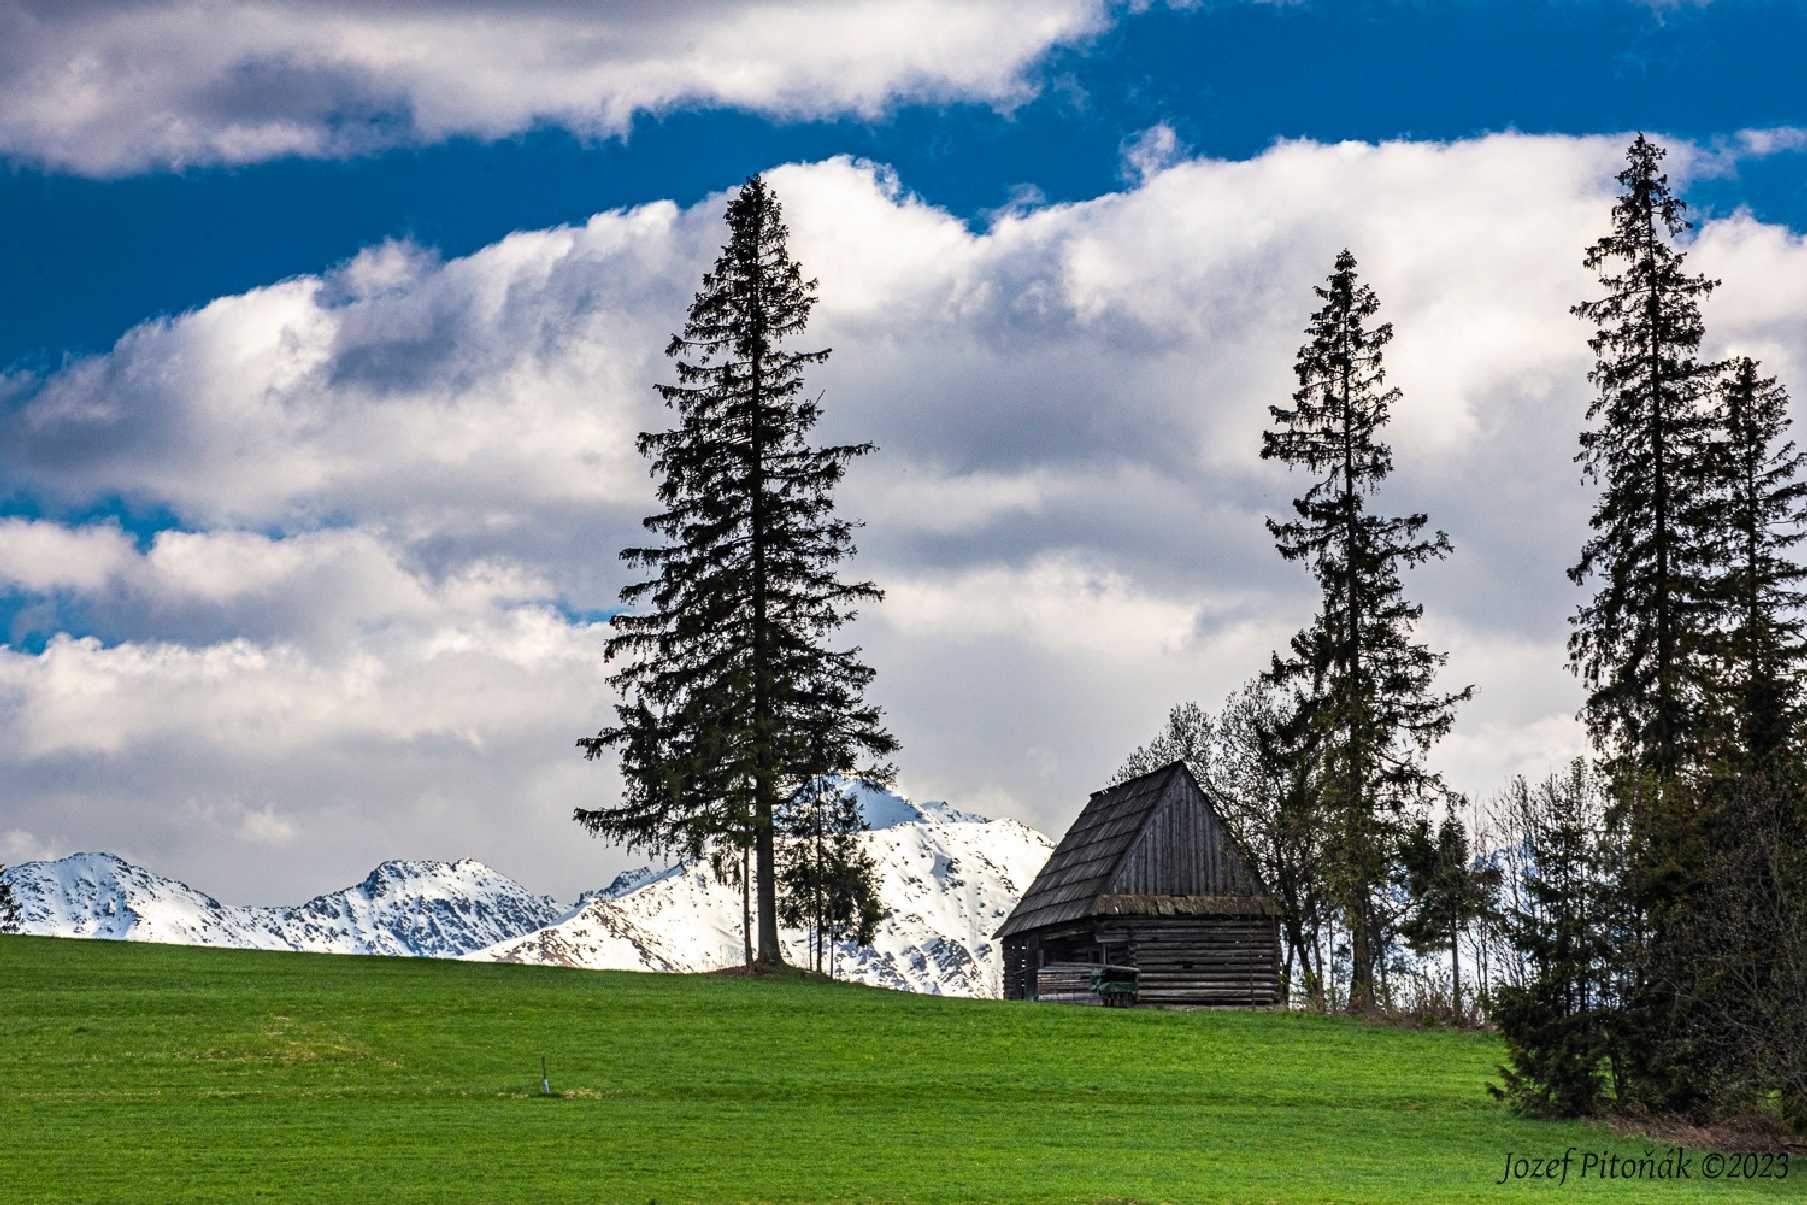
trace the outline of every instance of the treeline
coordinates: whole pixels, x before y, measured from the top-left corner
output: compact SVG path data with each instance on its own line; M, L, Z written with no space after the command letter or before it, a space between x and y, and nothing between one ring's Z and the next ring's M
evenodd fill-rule
M1308 567L1320 588L1317 616L1215 715L1188 703L1120 771L1121 777L1182 756L1215 796L1281 905L1287 992L1309 1006L1358 1010L1423 1009L1498 1023L1511 1055L1497 1091L1525 1113L1572 1116L1619 1109L1713 1117L1770 1111L1807 1126L1807 768L1803 754L1802 516L1807 491L1781 385L1750 357L1706 358L1701 303L1719 284L1686 270L1686 209L1661 170L1663 151L1641 135L1630 146L1606 233L1584 252L1601 292L1571 311L1590 325L1595 361L1577 463L1600 492L1571 579L1591 593L1573 616L1568 661L1587 691L1583 714L1595 755L1477 802L1456 796L1425 763L1471 690L1438 691L1433 680L1445 657L1414 639L1421 608L1404 597L1401 571L1452 551L1424 514L1386 515L1376 497L1394 462L1382 432L1401 394L1386 387L1382 354L1393 334L1347 250L1334 262L1295 365L1299 387L1288 406L1273 406L1261 453L1304 473L1309 483L1286 518L1267 522L1280 556Z

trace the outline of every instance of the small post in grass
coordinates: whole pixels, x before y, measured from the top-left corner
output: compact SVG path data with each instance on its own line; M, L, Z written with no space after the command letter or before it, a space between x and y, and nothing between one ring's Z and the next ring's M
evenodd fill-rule
M546 1096L552 1096L547 1071L546 1057L543 1052L542 1057L542 1094Z

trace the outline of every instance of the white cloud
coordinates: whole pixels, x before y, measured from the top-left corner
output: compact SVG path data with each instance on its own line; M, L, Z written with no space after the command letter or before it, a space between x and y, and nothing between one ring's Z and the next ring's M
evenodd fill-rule
M1021 570L999 565L943 577L903 578L889 583L883 619L907 638L928 638L952 643L1012 639L1056 655L1077 651L1135 659L1177 653L1192 637L1200 606L1194 601L1151 597L1121 573L1084 564L1072 558L1050 554Z
M293 644L234 639L200 646L144 641L107 645L94 638L57 636L39 656L0 650L0 696L11 719L0 736L0 751L27 762L70 754L120 754L135 750L196 744L239 750L249 760L294 755L335 743L403 744L432 740L478 752L501 732L561 716L564 705L593 693L583 685L601 665L600 628L570 625L549 609L522 608L462 621L390 626L328 652L315 653ZM563 721L577 733L593 722L591 712L577 711Z
M134 556L132 540L115 525L96 525L73 530L56 523L14 518L0 519L0 584L36 593L58 590L93 590L111 580Z
M495 139L547 122L590 136L623 135L635 115L691 104L729 106L785 116L875 115L900 99L969 100L1007 107L1033 94L1026 70L1051 47L1095 33L1107 20L1106 0L814 0L778 5L745 0L624 0L606 5L558 0L478 7L452 0L396 5L270 0L254 4L52 2L12 4L0 22L0 148L56 167L100 175L192 164L249 162L283 155L334 156L463 134Z
M261 808L246 808L240 811L237 830L240 838L253 844L278 845L287 844L293 840L296 834L295 825L269 807Z
M1162 121L1125 141L1121 150L1123 164L1121 175L1126 182L1136 184L1180 161L1185 156L1186 150L1169 124Z
M1807 128L1793 127L1774 127L1740 130L1736 137L1738 142L1745 152L1755 157L1807 149Z
M206 644L54 638L40 655L0 649L0 758L7 780L6 818L26 833L55 834L18 842L34 857L104 847L191 879L210 871L217 889L238 900L276 902L354 881L382 857L482 857L525 881L571 895L619 857L571 836L570 808L598 801L614 788L612 771L584 765L572 742L608 720L600 625L574 625L547 608L522 607L385 624L329 648L237 638Z
M42 840L33 834L19 829L0 830L0 865L11 865L34 860L52 859L68 852L55 843Z
M57 595L59 604L76 607L89 626L127 633L180 633L208 639L222 634L303 642L311 647L329 647L380 624L486 613L494 607L549 600L555 593L547 580L507 560L476 560L433 572L405 562L403 554L370 531L341 528L278 537L240 530L158 532L142 554L116 525L108 523L71 528L50 520L0 520L0 581L28 593Z
M840 496L848 514L868 520L855 569L890 591L858 624L914 790L993 805L1055 830L1177 700L1219 701L1312 613L1309 578L1278 560L1261 525L1301 484L1256 456L1267 405L1287 398L1299 334L1336 250L1351 246L1398 332L1388 366L1405 393L1391 430L1399 467L1380 504L1426 512L1455 539L1455 558L1408 575L1433 645L1453 651L1445 682L1482 687L1437 757L1456 787L1478 793L1572 753L1580 692L1561 664L1567 616L1579 597L1563 576L1584 532L1589 499L1571 459L1588 396L1586 330L1566 310L1594 290L1580 253L1603 227L1624 140L1503 135L1449 144L1281 144L1250 161L1178 160L1096 200L1007 211L979 231L914 196L886 170L844 159L773 170L798 255L822 286L811 342L836 352L810 383L825 390L824 438L875 438L881 451L854 466ZM175 821L193 798L245 800L289 825L290 896L332 886L378 854L479 854L561 893L594 883L610 858L571 837L570 807L607 797L611 770L582 764L570 742L607 721L600 628L569 625L549 602L605 609L624 580L614 551L638 539L652 489L632 436L665 418L649 387L669 373L658 354L719 240L720 196L688 210L664 202L598 215L580 227L521 233L460 260L389 244L323 275L286 281L137 329L108 354L71 365L14 406L6 472L46 498L78 503L114 493L171 507L190 528L137 548L116 529L15 521L0 527L0 572L101 637L0 655L0 771L37 802L9 824L83 845L130 846L181 863L203 847ZM1707 310L1711 353L1748 349L1804 392L1807 242L1741 213L1703 226L1691 262L1726 282ZM208 831L252 849L236 812ZM244 857L246 883L262 884L273 863ZM1709 158L1678 147L1677 181Z

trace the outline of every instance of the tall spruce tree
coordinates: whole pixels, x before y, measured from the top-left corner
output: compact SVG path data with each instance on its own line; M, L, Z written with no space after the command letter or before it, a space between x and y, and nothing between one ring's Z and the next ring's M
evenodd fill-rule
M830 648L827 643L860 604L883 597L873 583L841 581L834 566L854 553L853 523L834 514L832 494L850 461L873 450L872 444L814 447L807 438L821 415L819 400L804 392L804 369L824 362L830 352L787 350L786 341L804 333L817 288L789 255L779 202L763 178L753 175L726 207L727 240L667 350L678 380L655 388L678 419L674 428L640 435L638 447L651 460L662 510L643 522L663 543L624 550L621 558L652 575L625 588L606 656L625 662L609 679L621 696L615 724L577 742L589 759L616 750L626 790L617 805L574 812L589 832L639 846L730 862L739 856L756 894L757 963L780 964L774 812L797 787L824 772L851 772L882 782L896 744L863 694L873 676L855 648Z
M1788 438L1788 396L1775 377L1762 377L1754 359L1740 356L1718 388L1712 423L1717 436L1709 506L1716 542L1711 560L1710 595L1725 625L1717 635L1712 697L1727 716L1717 729L1726 743L1717 760L1728 770L1746 774L1775 769L1775 759L1785 752L1799 722L1803 645L1800 609L1807 596L1800 587L1807 570L1789 552L1803 537L1802 521L1807 517L1807 481L1802 480L1803 455Z
M1371 324L1379 305L1373 290L1359 280L1353 255L1344 249L1326 283L1314 290L1324 305L1311 317L1295 366L1299 386L1289 407L1269 407L1276 427L1263 434L1262 457L1306 470L1317 478L1294 502L1294 519L1266 523L1283 558L1308 564L1323 590L1318 622L1294 639L1290 658L1276 657L1267 679L1276 684L1304 683L1323 734L1319 781L1333 825L1328 865L1351 938L1351 1009L1374 1007L1376 969L1386 941L1380 896L1401 818L1408 806L1440 788L1437 777L1425 767L1425 754L1452 726L1456 705L1472 696L1472 687L1439 694L1432 681L1446 658L1413 638L1422 607L1404 600L1400 569L1449 554L1452 546L1444 532L1425 534L1426 515L1386 516L1370 512L1368 499L1393 469L1392 452L1379 436L1401 391L1385 387L1383 351L1394 335L1390 323Z
M1596 328L1588 342L1597 359L1589 379L1596 389L1576 458L1588 480L1604 487L1578 561L1569 573L1578 585L1598 577L1598 590L1572 619L1569 660L1589 691L1585 711L1590 733L1613 767L1666 784L1693 764L1701 710L1701 654L1713 612L1705 596L1710 459L1707 405L1716 367L1698 358L1703 331L1700 306L1718 282L1685 272L1685 254L1673 241L1690 225L1660 166L1665 152L1640 134L1629 147L1609 232L1587 248L1583 266L1597 273L1604 295L1570 310Z
M1783 1052L1807 1033L1801 990L1807 947L1807 879L1799 850L1807 822L1807 769L1800 756L1803 570L1791 553L1800 538L1807 485L1801 481L1802 456L1788 440L1787 395L1750 357L1739 357L1719 384L1711 419L1714 436L1710 503L1713 549L1708 576L1708 598L1717 610L1705 708L1709 722L1693 847L1702 851L1685 896L1662 917L1665 945L1654 948L1644 1000L1656 1004L1654 1020L1633 1029L1633 1040L1654 1029L1661 1043L1655 1057L1632 1060L1642 1093L1663 1106L1737 1114L1750 1111L1772 1090L1807 1105L1799 1076L1807 1058Z
M1665 1111L1692 1110L1703 1094L1690 1046L1701 1027L1666 984L1683 971L1681 935L1705 883L1709 828L1701 772L1714 743L1713 653L1725 624L1713 563L1722 550L1713 396L1721 367L1701 358L1702 304L1719 282L1687 272L1685 250L1676 242L1690 226L1661 166L1664 151L1640 134L1628 148L1608 233L1587 248L1583 265L1596 273L1604 294L1571 310L1595 328L1588 342L1597 359L1588 379L1596 388L1576 459L1602 492L1571 580L1597 583L1595 593L1573 616L1568 657L1588 691L1584 716L1613 786L1608 823L1619 838L1611 860L1615 922L1611 1036L1617 1100Z

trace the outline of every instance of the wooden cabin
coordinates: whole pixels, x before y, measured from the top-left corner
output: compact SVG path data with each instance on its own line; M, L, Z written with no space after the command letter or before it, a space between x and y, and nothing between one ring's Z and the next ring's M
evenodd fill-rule
M1039 970L1051 964L1117 965L1137 968L1139 1005L1266 1005L1279 1003L1280 946L1278 912L1248 856L1183 762L1177 762L1094 794L997 934L1004 946L1004 989L1007 999L1037 999Z

